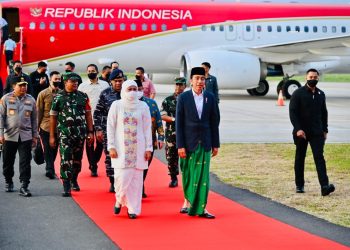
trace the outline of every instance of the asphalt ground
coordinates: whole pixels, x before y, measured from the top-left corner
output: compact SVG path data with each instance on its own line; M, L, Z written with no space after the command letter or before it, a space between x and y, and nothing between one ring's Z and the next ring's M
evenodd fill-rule
M95 225L72 199L61 197L62 186L59 180L50 180L45 177L44 165L37 166L32 162L32 177L30 187L34 197L29 198L19 197L18 192L20 185L18 179L18 161L16 161L14 182L17 192L11 193L4 192L4 179L0 177L0 249L33 249L37 250L46 249L118 249L116 245ZM292 142L289 137L291 130L289 123L287 106L281 107L275 105L277 99L275 92L270 91L268 96L261 98L248 96L245 91L223 91L220 104L221 114L221 137L223 142ZM211 189L247 207L301 229L320 236L340 243L350 247L350 229L332 224L326 221L285 206L250 192L221 183L216 177L211 175ZM330 129L329 142L349 142L350 138L349 123L350 85L340 84L320 83L320 88L326 91L330 120ZM165 162L164 151L158 151L155 156ZM157 100L169 95L166 91L158 95ZM170 91L172 86L163 87ZM245 132L250 132L243 136L239 134ZM270 129L268 124L274 124ZM106 178L102 176L98 178Z

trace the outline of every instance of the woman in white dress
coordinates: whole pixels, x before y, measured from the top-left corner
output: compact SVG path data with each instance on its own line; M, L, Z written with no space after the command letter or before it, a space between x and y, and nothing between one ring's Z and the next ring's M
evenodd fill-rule
M151 118L149 109L146 103L138 100L137 91L137 85L133 80L128 80L123 83L121 93L121 100L114 101L111 106L108 114L107 123L107 136L108 148L112 162L112 166L114 169L114 181L116 202L114 208L114 213L119 215L122 205L128 208L128 215L130 219L135 219L141 212L142 189L143 181L143 170L147 169L149 160L153 149L152 145Z

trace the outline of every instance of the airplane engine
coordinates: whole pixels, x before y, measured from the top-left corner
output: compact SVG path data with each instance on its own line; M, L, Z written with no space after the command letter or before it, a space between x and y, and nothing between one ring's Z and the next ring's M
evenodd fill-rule
M218 78L219 89L246 89L255 88L259 85L259 80L265 78L263 75L266 71L262 69L264 65L260 63L259 58L253 55L242 53L219 50L197 50L195 51L189 51L182 56L180 74L188 78L189 80L191 68L201 66L201 62L209 62L211 65L210 73Z

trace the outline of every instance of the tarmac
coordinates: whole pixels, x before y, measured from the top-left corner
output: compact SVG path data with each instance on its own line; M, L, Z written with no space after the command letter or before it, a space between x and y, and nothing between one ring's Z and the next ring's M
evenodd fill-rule
M0 250L25 249L45 250L50 249L119 249L87 216L71 198L65 198L61 197L62 186L59 180L49 180L44 175L44 165L38 166L33 162L30 188L34 196L30 198L19 197L18 192L10 193L4 192L4 179L0 178ZM272 86L270 92L266 97L251 97L244 91L222 91L220 104L221 116L221 139L223 143L230 142L253 143L268 142L291 142L291 127L288 115L288 100L285 106L276 106L277 95ZM233 187L220 182L215 176L211 174L211 190L256 211L311 233L340 243L350 247L350 228L335 225L326 221L280 204L246 190ZM350 84L336 83L320 83L319 87L326 92L329 115L329 137L328 142L337 143L350 143L350 108ZM156 98L158 103L171 93L173 86L165 85ZM15 187L18 191L20 185L18 179L18 159L15 164ZM164 151L156 151L156 157L165 162ZM232 249L233 245L227 248ZM106 178L102 176L98 178Z

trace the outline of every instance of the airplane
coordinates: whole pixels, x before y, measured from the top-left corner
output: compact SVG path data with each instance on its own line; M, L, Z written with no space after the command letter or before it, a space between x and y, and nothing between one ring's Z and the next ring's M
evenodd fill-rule
M82 2L77 0L63 1L51 0L43 1L21 0L13 0L0 2L2 16L8 21L10 31L18 42L17 59L23 60L25 71L34 71L39 61L46 60L51 70L63 70L63 65L68 61L73 61L77 66L76 71L85 72L86 65L90 63L104 65L116 60L120 63L123 70L132 73L137 66L143 66L155 83L171 83L174 77L181 75L188 77L190 69L207 60L212 66L211 73L217 77L220 89L246 89L250 95L263 96L270 90L266 76L279 76L283 77L277 87L277 92L282 91L286 97L290 98L294 90L301 86L300 82L293 80L291 76L305 73L308 68L316 68L322 73L348 73L350 68L350 5L316 5L310 4L217 2L213 1L206 2L162 1L129 1L107 0L103 1L91 0ZM6 67L2 58L1 71L5 72Z

